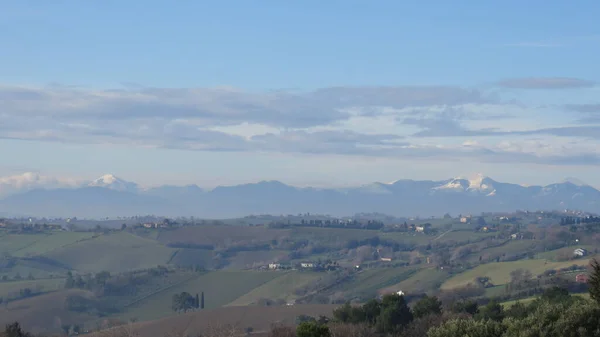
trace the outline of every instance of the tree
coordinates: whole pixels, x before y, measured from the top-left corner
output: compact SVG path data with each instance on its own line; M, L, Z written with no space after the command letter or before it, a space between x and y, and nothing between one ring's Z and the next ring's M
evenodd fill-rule
M298 325L296 332L296 337L330 337L331 333L329 329L326 325L320 324L316 322L312 322L304 322Z
M534 312L526 316L519 319L510 318L503 321L507 329L504 337L534 337L538 336L553 337L588 337L597 336L600 328L600 309L596 304L589 301L583 301L576 304L573 302L561 302L555 303L545 302L541 302Z
M521 302L517 301L517 302L510 306L505 310L505 316L508 317L519 319L523 318L530 314L533 310L533 306L529 306L524 304Z
M29 333L23 331L19 323L18 322L14 322L14 323L6 325L4 335L7 337L31 337L33 336Z
M375 325L377 319L380 315L381 311L381 304L378 300L372 299L363 305L362 309L364 313L364 318L366 322L370 325ZM359 313L356 311L353 312L354 317L358 316Z
M200 308L200 301L198 293L196 293L195 299L194 306L196 309Z
M71 271L70 270L67 274L67 277L65 281L65 288L69 289L75 287L75 281L73 277L73 275Z
M465 301L461 301L457 302L452 305L451 310L456 313L467 313L471 315L476 315L479 311L479 307L478 305L475 301L469 300Z
M570 294L569 294L568 290L557 286L545 290L541 297L541 300L550 302L551 303L557 303L568 302L572 299Z
M177 312L182 311L186 312L191 309L194 308L194 302L195 300L193 296L186 292L181 292L183 293L173 295L172 302L172 309Z
M476 319L481 320L488 320L501 321L504 317L504 311L502 305L496 301L492 299L486 306L482 307L479 311L475 316Z
M600 305L600 263L594 258L591 262L591 268L592 270L588 281L589 287L589 293L591 298Z
M434 296L430 297L426 295L426 296L422 298L413 306L412 311L415 318L420 318L429 315L433 314L437 315L441 314L442 310L442 305L438 298Z
M471 319L454 319L456 320L451 320L437 327L431 328L428 333L428 337L461 337L465 336L472 337L501 337L506 329L498 322L489 320L485 321L479 321Z
M381 312L376 323L376 329L382 333L392 333L400 331L413 320L413 316L403 296L396 294L384 296L381 303Z
M200 308L203 309L205 308L205 299L204 292L201 292L201 297Z

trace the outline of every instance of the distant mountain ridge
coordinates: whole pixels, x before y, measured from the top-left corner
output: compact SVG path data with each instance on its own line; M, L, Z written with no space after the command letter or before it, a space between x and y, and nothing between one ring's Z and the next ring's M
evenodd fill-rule
M338 189L330 188L294 187L278 181L264 181L233 186L220 186L210 190L205 190L195 185L181 186L165 186L143 189L136 184L109 174L75 188L36 189L8 196L0 201L0 213L39 216L85 217L96 218L153 214L168 216L196 216L210 218L225 218L256 214L295 214L309 212L336 215L376 212L398 216L428 216L449 213L453 215L491 211L578 209L593 212L600 212L600 191L588 185L572 179L545 186L524 186L516 184L499 182L483 175L470 178L459 177L440 181L426 180L400 180L390 183L373 183L355 187Z

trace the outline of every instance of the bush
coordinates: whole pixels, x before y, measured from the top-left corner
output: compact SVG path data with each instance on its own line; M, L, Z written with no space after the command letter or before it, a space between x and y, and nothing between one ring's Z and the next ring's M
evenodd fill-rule
M329 329L326 325L320 324L316 322L304 322L297 326L296 333L296 337L331 337L331 333Z

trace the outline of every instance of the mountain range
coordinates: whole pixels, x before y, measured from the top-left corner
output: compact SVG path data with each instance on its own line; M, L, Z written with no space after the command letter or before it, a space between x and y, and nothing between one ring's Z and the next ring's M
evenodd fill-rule
M93 181L69 188L36 188L9 195L0 201L0 215L96 218L153 214L165 216L195 216L207 218L230 218L253 214L295 214L308 212L340 216L366 212L377 212L397 216L429 216L449 213L453 215L472 213L477 214L483 211L546 210L576 209L595 213L600 210L600 191L590 186L574 180L569 180L545 186L524 186L516 184L499 182L482 175L472 178L454 178L440 181L426 180L400 180L390 183L375 183L349 188L302 188L290 186L277 181L269 181L231 186L220 186L208 191L195 185L181 186L167 186L145 189L132 182L107 174Z

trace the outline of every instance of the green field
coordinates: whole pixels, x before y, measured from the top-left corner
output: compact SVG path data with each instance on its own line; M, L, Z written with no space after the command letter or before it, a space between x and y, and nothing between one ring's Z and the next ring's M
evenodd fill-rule
M401 290L407 294L425 292L438 289L441 284L448 278L448 274L442 270L433 267L431 268L425 268L418 271L406 279L385 289L384 291L388 292Z
M46 255L47 256L69 266L77 271L88 272L96 272L104 270L111 272L120 272L153 267L166 264L174 253L175 249L169 248L151 240L142 238L125 232L119 232L106 235L102 235L93 239L79 242L53 251Z
M34 244L39 240L45 236L44 234L29 234L25 235L13 234L5 234L0 237L0 254L8 254L12 255L18 253L18 251L23 250Z
M40 234L36 235L39 239L32 244L25 247L14 252L12 255L18 257L25 257L29 256L42 255L62 247L66 247L80 241L92 238L96 234L87 232L55 232L48 234Z
M333 289L334 292L347 292L355 296L369 296L373 297L377 295L380 290L388 288L409 278L417 272L416 268L412 266L407 267L385 268L380 268L368 269L358 273L357 275L350 280Z
M17 297L21 289L28 288L35 292L48 292L63 289L65 283L64 279L57 278L55 279L29 280L16 281L0 282L0 297L5 298L12 298Z
M232 302L262 285L282 275L280 272L231 271L216 271L201 275L191 280L159 292L143 300L128 308L124 314L119 316L123 318L136 318L142 320L149 320L176 314L171 309L172 295L186 291L193 294L205 292L205 308L209 309L224 306Z
M288 301L298 298L294 293L295 290L306 286L320 279L325 274L316 272L312 272L290 271L292 272L287 272L276 278L260 286L230 303L227 305L232 306L249 305L255 303L260 299L282 299Z
M559 269L568 267L574 264L581 265L587 265L590 261L586 259L563 262L553 262L537 259L532 259L528 260L521 260L509 262L490 263L481 265L461 273L449 279L442 285L441 289L450 289L466 285L473 282L476 278L485 276L490 278L492 283L496 285L507 284L510 280L510 273L515 270L520 269L529 270L533 276L541 274L545 271L551 269Z
M512 240L502 245L488 248L482 250L482 251L474 253L468 256L466 260L474 263L479 261L479 257L481 256L485 259L489 258L493 258L507 254L509 255L514 252L524 252L535 245L535 242L530 240Z
M194 249L178 249L176 254L170 262L171 264L179 266L188 267L192 267L199 266L206 269L212 269L214 265L213 254L212 250Z
M570 258L574 257L573 252L575 249L580 248L586 249L589 252L594 252L595 249L599 247L591 245L581 245L579 246L571 246L545 252L537 254L536 258L545 259L556 261L561 256L570 257Z
M470 230L454 230L447 233L440 237L437 241L442 242L453 241L460 242L473 241L492 236L497 234L493 232L483 233L485 232L477 232Z

